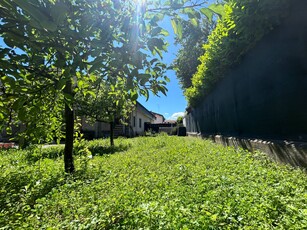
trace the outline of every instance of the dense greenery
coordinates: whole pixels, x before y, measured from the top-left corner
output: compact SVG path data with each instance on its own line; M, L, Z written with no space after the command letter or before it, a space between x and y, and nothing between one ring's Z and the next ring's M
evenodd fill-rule
M166 44L162 30L157 23L160 19L152 20L150 13L146 14L146 6L143 10L143 3L136 1L117 1L83 0L79 1L67 0L52 0L42 1L38 0L24 1L2 0L0 7L0 34L6 46L0 48L1 65L0 80L1 95L4 99L0 105L1 129L3 124L10 128L12 120L18 124L22 123L26 131L33 127L25 136L29 140L37 142L44 140L50 141L55 134L59 134L64 121L65 125L65 168L67 172L74 172L72 153L74 134L74 96L78 91L83 90L84 94L91 93L84 85L92 79L92 75L97 75L109 82L120 77L125 80L125 91L134 95L142 94L147 95L149 90L155 94L166 91L164 76L166 65L161 62L162 56L156 55L166 50ZM64 120L57 116L64 109ZM41 132L34 136L40 126L45 133ZM48 128L43 128L45 123L50 124ZM44 119L50 117L55 119Z
M185 93L190 105L195 105L198 101L209 93L218 81L224 77L226 73L234 64L238 63L243 56L249 50L266 34L280 24L285 15L289 12L290 3L295 4L295 1L285 0L269 0L265 1L253 0L228 0L224 7L225 14L222 20L219 20L217 26L208 38L208 42L204 46L204 55L200 57L201 64L198 66L198 70L192 79L192 87L188 88Z
M199 57L203 54L204 50L202 48L203 44L207 41L208 36L214 26L213 22L210 23L208 20L200 19L197 26L192 24L190 21L182 21L182 38L176 37L176 43L180 44L180 48L177 53L174 61L174 65L176 73L176 77L177 77L182 88L184 90L192 86L192 82L191 79L197 70L197 66L200 64Z
M110 144L114 146L114 129L115 125L119 123L126 125L130 114L135 106L136 102L137 94L134 94L134 98L126 89L126 80L119 77L110 82L104 81L103 79L97 78L95 82L93 82L91 87L93 88L94 94L90 94L84 95L82 91L75 96L76 100L77 114L83 119L90 123L93 123L97 121L109 123L110 127Z
M157 1L151 1L131 0L127 1L115 0L76 0L31 0L27 1L19 0L2 0L0 6L0 36L4 43L0 48L0 93L2 100L0 104L0 129L9 129L15 125L20 128L20 136L14 135L15 139L24 140L30 144L53 140L56 136L58 140L64 135L62 131L65 126L65 170L72 173L74 170L73 155L75 94L82 91L84 95L93 93L88 82L92 81L93 76L98 76L110 85L114 86L119 78L125 84L124 91L132 97L136 98L140 94L148 97L150 90L154 94L162 93L166 94L167 90L166 86L168 79L165 75L167 67L163 62L162 52L167 51L167 43L165 38L169 33L159 26L165 15L171 16L175 33L181 36L181 26L178 20L189 11L189 17L191 21L205 8L201 8L205 1L196 2L189 0ZM214 9L208 9L212 17ZM121 91L117 90L115 94L120 95ZM20 146L24 146L20 140Z
M307 229L307 196L306 173L273 163L260 153L253 155L242 150L227 148L200 139L163 136L157 137L144 137L132 139L116 139L116 147L110 148L106 139L79 143L74 147L77 172L72 176L65 176L63 166L63 146L37 149L0 151L0 226L9 229L143 229L240 229Z

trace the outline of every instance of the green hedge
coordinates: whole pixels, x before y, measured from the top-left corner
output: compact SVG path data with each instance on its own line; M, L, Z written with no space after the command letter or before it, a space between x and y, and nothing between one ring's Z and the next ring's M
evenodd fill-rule
M209 93L219 80L221 80L234 64L238 63L244 54L245 54L266 34L280 24L283 18L289 13L290 3L294 4L294 1L286 0L230 0L224 5L225 15L223 19L218 21L218 23L215 29L208 38L208 42L203 47L205 51L204 55L200 57L201 64L198 67L198 69L192 79L192 86L186 90L185 95L188 101L191 106L195 105L199 100L203 98Z

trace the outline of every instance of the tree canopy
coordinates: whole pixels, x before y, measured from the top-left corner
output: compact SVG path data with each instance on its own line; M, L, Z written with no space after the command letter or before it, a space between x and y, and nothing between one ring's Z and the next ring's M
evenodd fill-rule
M215 24L214 22L209 22L208 20L200 19L196 25L191 24L190 21L186 21L182 20L182 38L177 37L176 43L181 45L181 47L176 55L176 59L174 60L174 64L176 75L183 90L187 89L187 88L191 87L192 83L192 76L196 73L198 65L200 64L199 57L205 52L202 48L203 44L205 44L209 35L213 28Z

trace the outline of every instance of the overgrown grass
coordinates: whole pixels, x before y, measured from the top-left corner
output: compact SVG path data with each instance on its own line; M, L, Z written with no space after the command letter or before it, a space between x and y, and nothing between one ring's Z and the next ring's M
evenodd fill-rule
M116 140L116 147L112 150L107 148L107 140L83 142L76 153L75 160L78 171L74 176L64 176L62 154L52 154L50 150L4 151L0 153L0 229L160 229L272 229L307 229L307 223L307 177L304 172L273 163L260 154L252 155L242 150L227 148L200 139L163 136ZM103 154L104 151L115 154Z

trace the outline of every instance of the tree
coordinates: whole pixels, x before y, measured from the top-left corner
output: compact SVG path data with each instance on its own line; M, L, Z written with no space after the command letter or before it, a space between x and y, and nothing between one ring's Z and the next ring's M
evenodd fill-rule
M1 84L3 101L0 105L0 116L10 120L10 115L14 116L14 120L23 122L25 115L31 115L30 123L34 125L33 134L38 123L42 127L48 123L50 129L44 135L49 136L61 126L61 122L55 113L59 111L64 107L65 133L65 146L64 155L65 171L71 174L74 170L73 158L74 114L74 97L77 91L90 79L92 74L100 76L107 82L112 82L112 77L126 79L128 90L133 95L142 94L148 96L149 90L156 94L160 92L165 94L167 90L165 86L168 79L164 75L166 66L162 61L162 52L166 51L167 45L164 39L167 34L158 24L165 14L178 18L178 10L192 9L194 15L196 11L192 7L201 6L203 2L186 5L191 1L149 1L91 0L28 0L2 0L0 8L0 35L4 40L6 47L0 47ZM174 30L180 36L180 23L174 23ZM33 120L43 107L45 116ZM45 105L44 101L48 99L54 102ZM45 121L46 117L53 117L52 121ZM90 89L84 90L85 94L91 93ZM29 97L34 103L27 103ZM35 135L31 138L37 139L39 135ZM38 108L36 102L40 102Z
M183 124L183 117L181 116L180 115L177 119L177 125Z
M202 20L198 24L198 26L193 25L188 21L182 21L183 29L183 35L181 39L177 37L176 43L182 45L178 52L174 61L174 65L177 77L180 83L183 90L191 86L191 79L197 69L197 66L201 63L198 59L204 52L202 48L203 44L207 41L208 36L214 25L206 20Z
M182 35L176 37L176 43L182 45L178 52L174 61L174 65L176 73L176 75L183 90L189 88L192 84L191 79L200 64L199 57L204 53L203 46L207 41L209 35L214 28L215 28L216 22L214 15L219 15L217 16L222 17L224 13L222 3L225 1L216 1L216 4L213 4L206 8L199 9L202 14L195 12L193 17L193 12L190 8L185 10L191 20L177 19L177 23L180 22L181 30Z
M90 121L95 122L97 121L109 123L111 131L110 138L110 145L114 147L114 126L116 122L120 122L122 124L126 124L126 121L135 106L136 100L134 95L131 95L127 89L126 79L119 78L113 79L117 82L108 82L98 77L92 85L94 94L89 94L83 95L82 89L76 95L76 106L78 115L86 118Z
M33 108L26 102L29 95L35 95L33 90L29 90L20 98L18 94L25 88L31 88L34 81L41 96L46 97L47 88L53 92L51 85L57 89L53 91L62 94L65 105L65 148L64 159L66 172L73 172L74 168L72 155L74 124L74 116L73 105L75 92L93 72L98 72L109 80L115 72L117 76L126 77L131 90L138 89L141 94L148 94L148 88L155 93L159 91L166 92L165 82L159 78L166 66L156 58L151 60L148 51L157 52L166 48L165 44L158 34L147 36L151 33L144 33L145 28L136 27L138 18L131 15L135 6L134 2L108 1L43 1L36 0L28 1L16 1L6 0L1 6L1 16L2 14L0 33L7 47L1 49L4 59L3 63L12 63L10 68L5 68L1 74L2 86L16 92L15 97L11 97L7 91L3 93L7 95L4 108L11 103L17 119L22 117L25 106L32 112ZM151 31L159 26L153 24L149 27ZM53 106L61 107L60 102ZM5 111L1 110L3 115Z

